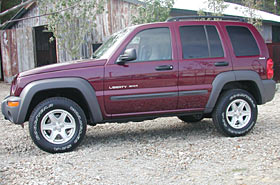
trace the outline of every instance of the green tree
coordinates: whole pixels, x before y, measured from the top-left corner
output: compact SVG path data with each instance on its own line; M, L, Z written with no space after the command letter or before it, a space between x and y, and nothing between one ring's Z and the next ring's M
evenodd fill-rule
M206 3L208 8L208 11L210 11L212 16L223 16L223 14L224 10L228 7L225 3L224 0L207 0L203 3ZM203 16L205 16L206 15L205 11L206 11L205 9L201 9L198 11L198 15ZM215 20L217 20L216 18Z
M248 17L248 22L252 24L258 28L259 29L261 29L262 23L261 17L257 14L256 10L257 10L261 9L262 5L262 1L258 0L242 0L242 5L246 6L240 11L242 11L244 15Z
M253 2L258 3L258 1L260 1L262 5L259 7L260 9L261 10L272 13L279 15L280 15L280 1L278 0L256 0ZM241 2L244 0L226 0L224 1L238 4L242 5L245 3ZM275 6L275 2L276 4L278 6Z
M142 2L141 5L137 6L137 9L138 15L134 16L133 19L133 23L136 24L140 24L154 22L160 22L164 21L169 17L170 11L174 4L174 0L143 0L143 4Z
M258 10L262 8L263 4L263 0L238 0L236 1L230 1L245 6L242 8L240 8L240 11L242 11L244 15L244 16L248 17L248 22L252 24L258 28L259 29L261 28L262 22L261 17L257 14L256 10ZM227 5L225 5L224 0L208 0L204 3L207 3L208 7L208 8L212 13L213 11L212 15L219 16L223 15L224 10L227 8ZM205 15L205 10L204 11L203 9L198 12L199 15Z
M40 10L42 14L48 14L47 19L48 24L46 28L53 33L57 41L58 47L65 50L73 59L77 59L81 57L80 54L80 49L81 45L85 42L84 37L85 39L86 34L90 33L95 26L96 16L104 11L103 4L104 6L104 0L42 0L38 0L38 5Z
M105 0L25 0L27 1L19 0L11 0L7 10L0 12L0 18L2 18L11 14L12 14L20 8L32 2L36 2L38 4L41 15L45 15L47 19L47 24L46 29L53 33L57 41L57 44L60 49L63 49L74 59L80 58L79 53L81 45L84 41L85 36L95 27L95 20L96 16L104 11L103 6ZM0 0L4 6L4 1ZM6 25L3 22L1 26Z
M215 16L222 16L224 11L228 6L225 4L224 0L209 0L207 1L208 5L208 8L212 13L213 11L212 15Z

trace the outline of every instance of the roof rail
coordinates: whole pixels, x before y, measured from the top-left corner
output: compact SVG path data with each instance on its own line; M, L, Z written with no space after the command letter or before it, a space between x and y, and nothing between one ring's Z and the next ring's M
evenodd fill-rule
M178 21L182 20L195 19L205 18L210 19L214 19L229 20L233 20L242 22L246 22L245 19L236 17L228 16L179 16L177 17L168 18L166 21L167 22Z

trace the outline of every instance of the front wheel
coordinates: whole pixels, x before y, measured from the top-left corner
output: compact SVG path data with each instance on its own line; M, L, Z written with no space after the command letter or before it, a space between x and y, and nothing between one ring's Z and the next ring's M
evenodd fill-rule
M219 131L224 135L233 137L237 136L241 136L247 134L254 126L256 122L258 113L257 106L256 102L254 98L251 94L244 90L238 89L233 89L235 90L230 90L223 93L216 106L214 110L212 115L214 124Z
M29 124L29 131L32 139L37 146L41 149L47 152L54 153L71 151L78 146L84 137L86 132L86 118L84 113L82 109L76 103L69 99L61 97L56 97L47 99L36 106L32 113L30 117Z

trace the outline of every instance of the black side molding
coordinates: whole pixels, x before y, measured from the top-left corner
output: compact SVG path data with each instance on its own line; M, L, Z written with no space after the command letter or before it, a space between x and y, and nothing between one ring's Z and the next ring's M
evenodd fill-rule
M171 97L178 96L178 93L176 92L170 92L166 93L160 93L144 94L131 95L117 96L112 96L110 99L114 101L121 100L128 100L139 99L154 98Z
M200 95L207 94L208 92L208 90L195 90L193 91L181 91L179 92L179 96L185 96Z
M142 99L155 98L169 97L180 96L187 96L198 95L207 94L208 92L208 90L194 90L192 91L180 91L179 93L177 92L157 93L145 94L127 95L119 96L112 96L109 98L113 101L124 100L126 100Z

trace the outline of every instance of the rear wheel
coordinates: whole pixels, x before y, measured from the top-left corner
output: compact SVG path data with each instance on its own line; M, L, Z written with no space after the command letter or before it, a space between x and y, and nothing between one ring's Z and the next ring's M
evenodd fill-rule
M256 101L252 95L246 91L239 89L230 90L223 93L217 104L215 109L214 109L212 117L213 117L213 121L217 129L223 134L227 136L241 136L247 134L254 126L256 122L257 118L257 113L258 113Z
M204 117L203 118L203 114L193 114L195 115L180 116L178 116L179 119L183 121L188 123L192 123L201 121Z
M70 151L77 147L84 137L86 132L86 118L82 109L74 102L72 100L60 97L56 97L54 98L50 98L42 102L35 108L30 117L29 124L29 129L31 137L34 142L38 147L47 152L53 153Z

